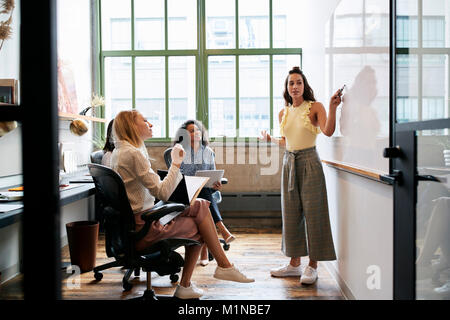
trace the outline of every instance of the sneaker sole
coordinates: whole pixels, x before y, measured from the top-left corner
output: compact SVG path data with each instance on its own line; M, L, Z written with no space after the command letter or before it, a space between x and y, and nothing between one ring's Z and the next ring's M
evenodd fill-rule
M203 296L203 292L202 294L185 295L184 296L181 294L174 294L174 296L175 298L184 300L189 299L198 299Z
M307 282L300 280L300 283L303 284L307 285L311 285L317 282L318 278L318 277L312 282Z
M256 281L254 279L250 280L244 280L242 281L234 279L230 279L225 277L216 276L218 275L214 274L213 277L220 280L230 281L234 282L243 283L251 283Z
M200 300L200 297L192 298L193 297L187 298L181 298L177 296L173 296L174 299L179 300Z
M289 273L279 274L275 274L271 273L271 276L276 277L282 278L283 277L297 277L303 275L300 273Z

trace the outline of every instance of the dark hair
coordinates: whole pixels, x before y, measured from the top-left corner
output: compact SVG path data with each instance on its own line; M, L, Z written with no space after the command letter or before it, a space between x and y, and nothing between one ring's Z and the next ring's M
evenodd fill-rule
M112 152L115 148L114 142L112 136L112 132L114 119L112 119L109 123L107 129L107 133L105 145L103 149L104 152L108 152L108 151Z
M283 95L285 102L286 105L292 105L292 97L289 95L288 90L288 84L289 76L293 74L298 74L302 76L304 85L304 91L303 96L304 100L309 101L316 101L313 90L309 85L309 84L304 74L297 65L290 70L288 75L286 78L284 87L285 89Z
M187 127L192 124L193 124L199 128L199 129L202 133L202 139L201 141L202 145L206 146L209 144L209 140L207 131L201 121L195 120L186 120L177 131L175 135L174 145L178 143L182 144L185 149L189 144L190 146L190 138L188 135L187 131Z

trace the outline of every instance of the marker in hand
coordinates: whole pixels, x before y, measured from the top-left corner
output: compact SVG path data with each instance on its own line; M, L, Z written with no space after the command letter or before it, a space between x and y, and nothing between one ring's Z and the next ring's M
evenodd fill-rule
M339 96L341 96L343 91L346 86L345 84L340 90L339 88L338 95Z

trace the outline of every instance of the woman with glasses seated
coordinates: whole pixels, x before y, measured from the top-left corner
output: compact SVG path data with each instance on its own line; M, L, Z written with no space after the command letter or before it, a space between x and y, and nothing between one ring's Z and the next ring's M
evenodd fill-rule
M209 146L209 141L207 132L202 123L196 120L186 120L177 131L174 144L181 144L185 150L186 154L180 167L181 174L190 176L194 176L198 170L216 170L215 161L215 156L214 152ZM209 209L215 224L227 244L236 239L230 232L224 224L217 203L213 196L214 192L222 188L221 182L217 181L212 188L204 187L198 196L209 201L210 205ZM203 244L200 260L200 264L205 267L208 263L208 255L207 246Z
M135 215L136 231L141 230L145 223L141 218L141 212L151 209L154 205L155 197L164 201L168 199L182 178L179 168L186 152L180 144L175 145L172 151L172 164L166 177L161 181L159 175L153 171L145 145L144 141L152 137L152 126L137 110L121 111L114 119L113 130L116 142L111 160L112 168L122 177L130 204ZM229 261L219 242L214 224L209 211L209 201L197 197L195 203L163 227L158 220L153 222L145 237L137 243L136 249L141 250L160 240L170 238L186 238L205 242L218 263L213 277L219 279L245 283L254 281L243 274ZM185 248L185 262L180 282L175 291L175 296L182 299L191 299L201 297L203 291L195 286L190 280L200 252L201 246L190 246Z

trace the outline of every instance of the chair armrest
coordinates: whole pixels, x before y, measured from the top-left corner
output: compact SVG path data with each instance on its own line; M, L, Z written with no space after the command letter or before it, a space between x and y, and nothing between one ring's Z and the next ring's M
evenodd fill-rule
M141 218L147 223L148 222L152 222L158 220L169 213L183 211L186 209L186 206L182 204L174 203L167 203L156 208L146 211L141 214Z
M156 243L154 246L162 248L162 247L166 248L170 250L175 250L182 246L187 246L198 245L202 244L198 241L185 238L167 238L169 239L164 239Z
M227 184L228 183L228 179L226 178L222 178L221 180L221 184Z

